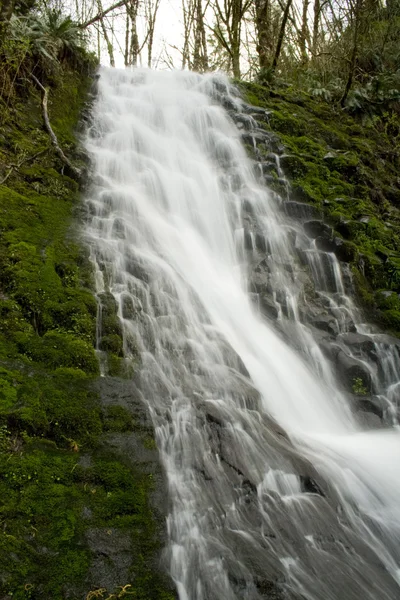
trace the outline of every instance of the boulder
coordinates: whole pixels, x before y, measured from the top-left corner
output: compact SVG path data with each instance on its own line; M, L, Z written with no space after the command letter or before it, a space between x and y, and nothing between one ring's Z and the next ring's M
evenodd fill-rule
M268 295L262 294L259 298L259 304L261 312L269 318L275 320L279 317L279 312L278 308L272 298Z
M317 220L321 215L321 211L316 207L310 204L293 201L287 201L283 203L283 209L287 216L291 217L294 219L302 221Z
M320 329L334 336L338 334L339 330L338 326L337 321L333 315L319 315L311 319L311 323L315 328Z
M308 236L314 239L318 237L328 238L329 239L332 237L333 229L327 224L320 220L312 220L304 223L304 230Z
M357 253L357 249L355 245L351 242L349 242L338 237L331 238L323 236L318 236L316 239L316 247L321 251L334 253L338 259L344 262L348 262L353 261Z
M339 336L340 341L348 347L350 348L352 354L356 354L360 356L365 355L374 360L378 360L377 359L375 344L372 338L369 336L357 333L346 333Z
M338 354L336 360L336 365L339 376L343 384L349 391L353 391L357 380L359 380L362 387L369 391L370 391L372 383L371 377L371 373L367 365L361 361L348 355L342 350Z

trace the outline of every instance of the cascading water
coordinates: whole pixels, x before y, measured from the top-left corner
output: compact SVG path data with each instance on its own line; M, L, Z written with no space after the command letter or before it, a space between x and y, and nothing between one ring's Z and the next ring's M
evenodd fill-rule
M317 251L296 220L285 216L281 200L260 182L265 172L246 157L239 129L221 106L222 101L236 112L236 120L245 131L257 126L224 77L180 72L123 71L102 69L86 145L93 164L93 184L87 199L89 216L86 232L96 267L98 291L109 290L118 302L127 360L138 352L135 382L151 411L168 480L171 508L168 520L170 570L181 600L214 600L300 597L312 600L393 600L400 597L400 437L395 421L399 366L381 336L371 337L378 366L370 378L376 394L393 409L384 429L366 431L338 384L332 370L303 315L309 275L293 253L301 254L315 276L317 297L336 316L338 353L356 312L345 294L340 266L333 254Z

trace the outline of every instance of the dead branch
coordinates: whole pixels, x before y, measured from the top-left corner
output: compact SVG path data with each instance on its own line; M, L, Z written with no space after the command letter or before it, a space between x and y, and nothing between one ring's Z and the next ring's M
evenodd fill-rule
M126 0L120 0L120 1L104 10L100 12L92 18L84 23L78 25L79 29L84 29L88 27L94 23L102 19L110 12L125 5L126 4Z
M18 170L21 166L27 162L33 161L35 159L49 150L49 147L48 147L28 157L24 157L20 162L16 163L11 163L7 166L9 170L8 171L4 178L0 181L0 185L3 185L7 180L10 176L14 170Z
M33 80L39 87L42 91L42 114L45 126L46 129L50 137L53 146L57 154L60 158L71 170L75 175L79 178L82 172L70 162L70 161L65 155L58 142L58 140L51 126L49 118L47 109L48 97L48 89L44 87L36 77L31 73L31 77Z

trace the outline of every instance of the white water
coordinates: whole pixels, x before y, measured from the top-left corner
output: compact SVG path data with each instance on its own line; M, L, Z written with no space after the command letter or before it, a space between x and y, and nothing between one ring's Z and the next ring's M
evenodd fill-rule
M225 78L178 72L124 71L102 69L86 145L93 161L93 185L87 201L91 216L86 230L97 272L98 293L109 289L119 303L126 357L139 350L137 385L154 418L159 448L167 472L171 505L169 520L169 567L181 600L218 600L268 598L270 581L281 583L281 592L314 600L393 600L400 597L400 436L397 428L363 432L338 386L331 369L298 314L302 293L288 239L289 226L272 195L259 183L240 141L240 134L216 100L231 93ZM250 263L259 260L257 250L246 251L242 206L246 199L269 246L267 257L271 286L286 297L292 319L294 347L300 348L302 359L251 302L246 288ZM302 481L305 475L317 481L325 496L304 491ZM293 263L296 276L290 276L283 266ZM386 356L386 371L399 372ZM230 101L240 109L240 101L230 95Z

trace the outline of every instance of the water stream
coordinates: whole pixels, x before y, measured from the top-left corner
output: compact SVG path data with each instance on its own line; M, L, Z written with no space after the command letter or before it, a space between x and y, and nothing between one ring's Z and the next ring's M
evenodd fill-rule
M305 598L309 600L396 600L400 595L400 435L397 423L400 370L399 349L366 325L347 294L351 279L332 253L320 251L302 226L302 220L283 210L291 205L288 183L282 196L269 191L265 183L266 164L277 164L277 177L283 179L278 155L260 156L258 165L248 158L242 141L262 139L256 118L223 76L178 72L102 69L85 144L92 161L93 179L86 201L89 215L85 232L95 266L98 295L109 290L117 301L123 329L125 358L135 362L135 382L153 417L159 449L167 474L170 499L168 561L181 600L222 600L270 598ZM378 426L364 422L338 377L334 360L327 357L332 347L337 358L364 369L375 404L382 407ZM322 335L319 324L324 318L328 328Z

